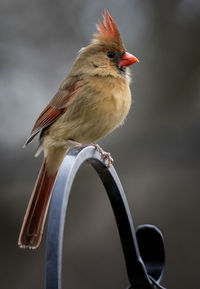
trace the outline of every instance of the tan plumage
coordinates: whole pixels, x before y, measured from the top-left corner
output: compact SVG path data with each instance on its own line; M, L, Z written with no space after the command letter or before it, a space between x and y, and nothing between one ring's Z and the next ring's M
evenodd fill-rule
M74 145L73 141L83 144L88 144L94 142L112 131L123 122L130 108L131 102L131 95L129 87L129 75L126 66L138 61L135 57L126 52L117 27L107 10L103 16L104 22L99 21L97 28L99 33L95 35L90 44L85 48L81 49L67 77L62 83L57 93L40 115L34 126L30 136L25 145L31 141L37 133L41 132L40 141L40 146L44 151L44 163L34 189L24 220L18 242L21 247L37 248L41 239L46 214L53 186L58 169L67 151Z

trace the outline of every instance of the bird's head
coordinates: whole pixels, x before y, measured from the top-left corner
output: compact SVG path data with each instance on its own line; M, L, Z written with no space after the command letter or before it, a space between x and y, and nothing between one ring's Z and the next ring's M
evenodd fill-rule
M76 70L78 67L83 71L87 71L89 74L105 76L109 75L116 76L125 72L126 68L134 63L139 61L136 57L127 52L125 48L121 38L120 33L113 19L107 10L102 16L104 21L99 20L99 23L95 26L97 26L98 33L94 34L94 38L92 39L91 44L86 47L81 49L78 57L77 61Z

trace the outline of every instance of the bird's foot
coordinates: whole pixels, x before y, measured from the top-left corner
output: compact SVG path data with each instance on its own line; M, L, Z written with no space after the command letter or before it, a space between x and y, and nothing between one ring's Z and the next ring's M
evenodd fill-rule
M97 144L92 143L88 144L83 144L73 140L74 139L69 139L71 140L67 140L74 146L94 146L99 153L101 154L102 158L106 159L108 163L107 166L108 170L113 162L113 158L112 158L110 153L108 152L106 152Z
M95 147L97 151L101 154L102 158L104 158L108 161L107 168L109 169L110 167L113 162L113 158L112 158L110 153L109 152L105 152L98 144L92 144L94 143L90 144Z

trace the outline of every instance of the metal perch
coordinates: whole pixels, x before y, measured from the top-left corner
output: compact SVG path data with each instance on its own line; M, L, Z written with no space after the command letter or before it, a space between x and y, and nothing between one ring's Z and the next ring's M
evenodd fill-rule
M116 172L112 164L108 170L106 164L107 160L102 159L102 155L92 146L86 147L78 147L71 150L66 156L59 170L55 184L51 201L50 210L48 221L46 255L46 289L61 289L62 285L62 280L61 276L62 268L62 253L63 235L67 206L70 193L73 182L78 171L82 164L86 161L91 164L101 179L104 185L114 213L119 233L124 254L128 277L130 284L128 288L139 289L151 289L160 288L165 289L160 284L161 279L163 274L165 257L163 240L161 232L154 225L143 225L138 227L135 231L132 219L124 191Z

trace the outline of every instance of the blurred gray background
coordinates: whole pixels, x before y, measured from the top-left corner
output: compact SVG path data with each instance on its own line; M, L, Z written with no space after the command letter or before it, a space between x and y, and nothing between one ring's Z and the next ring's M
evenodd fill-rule
M96 29L95 25L104 9L108 9L118 25L127 50L140 58L140 63L132 66L133 80L131 86L134 104L124 125L98 143L107 151L110 151L114 159L114 164L124 187L133 217L135 226L145 223L152 223L159 227L164 235L166 251L166 266L162 284L173 289L198 288L199 283L200 233L199 205L200 171L200 84L200 2L196 0L169 1L141 0L118 1L110 0L94 1L90 0L56 1L48 1L2 0L0 12L0 94L0 118L1 124L0 155L1 159L0 230L0 271L1 289L15 288L26 289L44 288L45 234L41 245L38 250L20 250L17 245L18 235L26 208L42 159L33 157L37 144L37 140L24 151L22 146L38 115L54 94L67 73L80 48L87 45ZM81 169L74 184L66 220L63 265L63 288L95 288L124 289L128 284L122 251L114 218L104 189L94 171L86 164Z

